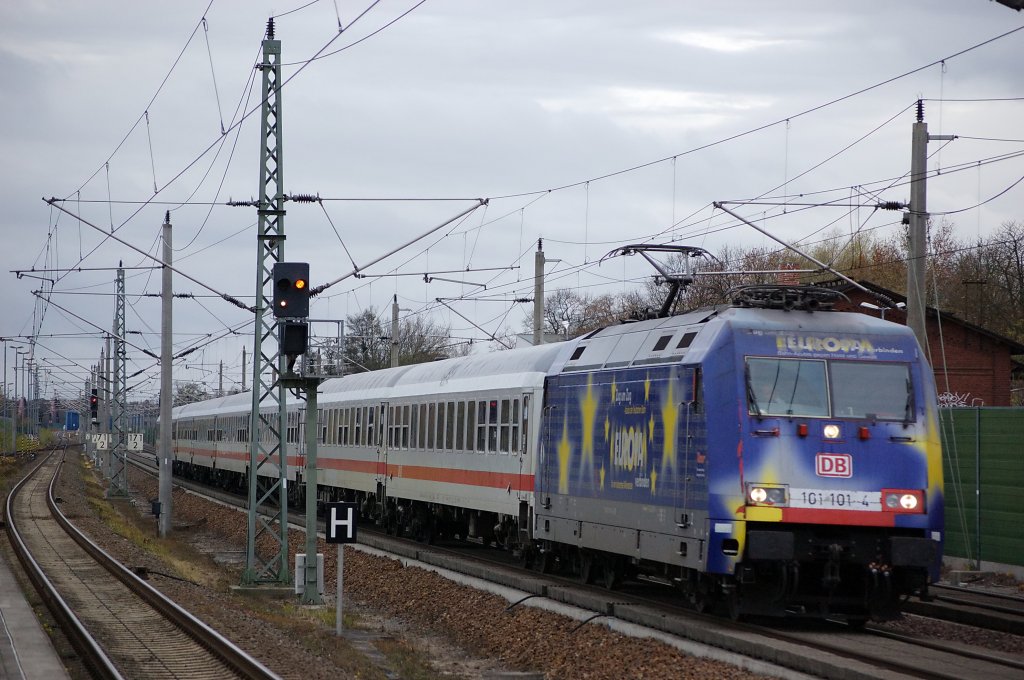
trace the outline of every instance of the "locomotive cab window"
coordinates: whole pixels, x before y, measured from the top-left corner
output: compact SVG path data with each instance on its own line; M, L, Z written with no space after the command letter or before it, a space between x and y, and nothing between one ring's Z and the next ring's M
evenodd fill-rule
M832 361L830 365L834 416L840 418L864 418L876 420L910 421L913 416L913 394L908 365L899 363Z
M746 366L746 388L749 414L761 416L829 417L829 403L825 362L819 360L761 358L748 358Z

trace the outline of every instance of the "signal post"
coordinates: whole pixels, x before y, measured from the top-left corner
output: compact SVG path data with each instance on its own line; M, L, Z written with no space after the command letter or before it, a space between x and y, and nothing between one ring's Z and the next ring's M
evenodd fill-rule
M309 336L309 263L279 262L273 266L273 310L278 323L280 353L287 358L287 370L279 376L279 383L287 389L301 390L305 396L306 405L305 428L305 456L304 479L306 486L305 500L306 530L305 560L301 600L302 604L319 604L323 601L319 589L317 549L317 488L318 416L317 393L323 377L295 374L294 369L297 358L307 353Z

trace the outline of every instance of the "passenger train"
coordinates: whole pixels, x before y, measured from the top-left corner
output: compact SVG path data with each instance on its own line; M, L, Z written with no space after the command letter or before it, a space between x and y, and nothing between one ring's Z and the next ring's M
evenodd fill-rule
M854 625L893 618L905 596L926 595L928 584L938 578L943 540L943 486L936 394L931 370L910 328L869 316L832 310L836 293L818 288L759 287L741 292L731 303L678 315L609 326L565 342L349 375L324 382L318 394L318 500L360 502L363 514L391 530L429 541L444 536L496 544L517 552L538 569L568 573L612 587L624 579L641 577L678 586L700 611L716 607L733 616L843 616ZM174 408L175 473L246 489L250 394L240 394ZM287 450L289 489L297 503L305 489L301 402L288 402Z

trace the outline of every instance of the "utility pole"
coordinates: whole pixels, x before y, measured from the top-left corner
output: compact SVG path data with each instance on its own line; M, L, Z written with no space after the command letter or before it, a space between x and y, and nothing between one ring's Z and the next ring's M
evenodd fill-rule
M161 321L161 376L160 399L160 426L158 456L158 500L160 504L159 525L159 535L165 539L170 533L172 528L172 464L173 460L172 443L172 408L173 404L172 387L172 302L173 298L171 260L173 254L171 225L167 211L162 229L164 266L162 272Z
M399 323L399 308L397 300L397 293L393 297L391 328L391 368L399 366L399 341L398 337Z
M220 360L219 365L219 372L218 393L218 397L224 397L223 376L223 360Z
M533 330L533 344L536 346L543 343L544 288L545 262L546 264L542 243L542 239L538 239L538 246L535 255L534 299Z
M241 391L244 393L246 390L246 372L247 362L246 349L243 345L242 352L241 369Z
M918 99L916 118L912 132L911 187L909 214L909 234L907 272L907 324L913 331L921 347L927 352L928 346L925 311L926 307L927 239L928 220L926 187L927 179L927 143L932 140L953 140L955 135L929 135L925 121L923 100Z
M258 243L253 362L252 405L250 415L250 452L248 470L248 518L245 568L242 577L243 585L274 584L286 585L289 581L287 507L286 389L279 379L286 369L285 357L280 351L278 324L272 312L271 295L265 290L273 281L273 265L284 260L284 203L281 82L281 42L274 39L274 23L272 17L267 24L266 38L262 43L263 59L258 67L262 73L261 150L260 159L260 196L258 208ZM258 552L256 546L261 535L272 539L273 546Z

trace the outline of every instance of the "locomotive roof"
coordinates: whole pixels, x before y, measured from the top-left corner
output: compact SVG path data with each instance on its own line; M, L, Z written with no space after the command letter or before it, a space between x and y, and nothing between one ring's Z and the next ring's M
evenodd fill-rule
M684 362L693 363L701 361L717 336L728 329L749 329L770 332L783 331L824 333L848 335L907 336L912 334L907 327L863 314L851 312L789 310L735 307L729 304L701 309L667 318L640 321L602 328L579 339L575 348L562 365L555 367L555 373Z
M782 310L738 307L723 305L698 310L670 317L608 326L576 339L565 342L469 356L348 375L326 381L321 385L318 398L322 405L340 401L355 393L368 400L383 400L405 396L540 386L548 374L619 367L702 361L720 333L744 329L772 332L780 331L906 337L913 343L912 331L905 326L856 312ZM174 408L174 417L197 417L246 413L251 405L251 392L245 392Z

